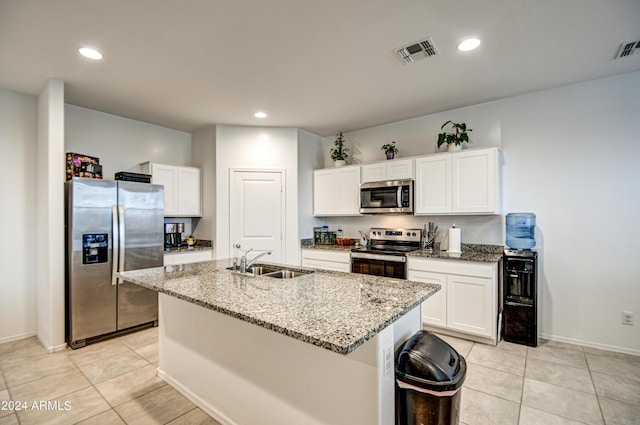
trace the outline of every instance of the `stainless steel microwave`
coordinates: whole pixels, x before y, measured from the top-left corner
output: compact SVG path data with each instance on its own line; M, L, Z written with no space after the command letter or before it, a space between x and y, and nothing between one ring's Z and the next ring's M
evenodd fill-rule
M413 214L413 180L393 180L391 181L385 181L364 183L360 185L360 213L365 214Z

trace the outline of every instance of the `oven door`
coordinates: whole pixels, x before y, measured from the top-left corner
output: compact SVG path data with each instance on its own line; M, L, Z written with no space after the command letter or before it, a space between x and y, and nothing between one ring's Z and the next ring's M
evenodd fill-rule
M401 279L406 279L406 256L402 255L392 255L352 252L351 257L351 272L354 273L364 274Z

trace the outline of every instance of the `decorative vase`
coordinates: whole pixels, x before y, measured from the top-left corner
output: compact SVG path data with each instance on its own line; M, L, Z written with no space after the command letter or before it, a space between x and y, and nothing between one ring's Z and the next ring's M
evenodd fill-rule
M334 166L337 167L341 167L346 165L346 160L337 160L335 161L334 162Z
M462 144L460 144L450 143L449 145L448 143L447 151L450 152L454 152L461 151L462 149Z
M386 159L389 160L394 159L394 152L390 151L388 152L386 152Z

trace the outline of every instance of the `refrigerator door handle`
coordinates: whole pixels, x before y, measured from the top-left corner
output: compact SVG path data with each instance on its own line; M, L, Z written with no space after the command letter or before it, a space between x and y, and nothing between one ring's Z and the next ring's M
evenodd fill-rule
M119 249L118 224L118 206L113 204L112 209L112 268L112 286L115 286L117 283L118 261Z
M125 255L125 228L124 213L124 209L123 205L118 205L119 229L119 239L120 247L119 252L118 271L120 272L124 271ZM124 283L123 279L118 278L118 284Z

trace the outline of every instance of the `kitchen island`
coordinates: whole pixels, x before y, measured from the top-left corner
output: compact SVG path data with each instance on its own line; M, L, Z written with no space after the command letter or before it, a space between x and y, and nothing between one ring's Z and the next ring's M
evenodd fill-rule
M394 350L421 327L420 304L440 288L436 285L346 273L317 271L288 279L261 276L249 277L236 274L228 270L232 260L219 260L208 262L155 268L120 273L125 280L159 292L159 375L222 424L394 424Z

